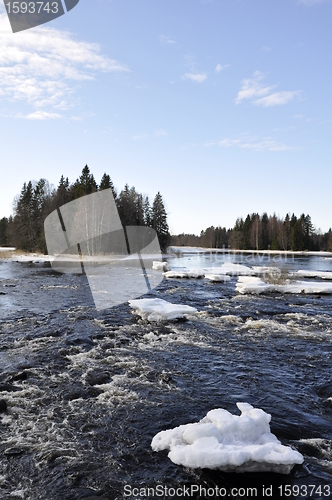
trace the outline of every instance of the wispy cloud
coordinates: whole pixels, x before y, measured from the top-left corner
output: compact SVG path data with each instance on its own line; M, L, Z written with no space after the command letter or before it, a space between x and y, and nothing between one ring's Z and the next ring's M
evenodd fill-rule
M217 73L219 73L223 70L228 68L229 66L229 64L224 65L218 64L216 65L218 66L216 66L214 71Z
M263 52L267 53L271 52L271 48L268 46L264 46L260 48L260 51Z
M175 40L171 39L169 36L161 35L159 37L160 44L161 42L164 45L172 45L176 44Z
M281 92L276 92L269 95L265 97L258 99L254 102L254 104L259 106L268 107L286 104L296 98L300 98L302 93L300 92L302 91L283 91Z
M207 74L205 73L187 73L181 78L184 79L188 79L192 81L200 84L204 82L207 78Z
M168 135L166 131L162 129L157 129L159 130L155 130L154 135L157 137L161 137L166 136Z
M268 107L276 106L285 104L297 98L301 98L302 93L300 90L292 91L273 92L273 91L277 85L266 85L262 82L265 80L265 75L259 71L256 71L252 78L248 78L241 81L242 85L235 100L236 104L240 104L243 100L248 100L257 106Z
M27 114L35 119L58 118L58 113L54 113L54 109L66 110L73 106L74 101L73 96L78 84L84 81L91 81L95 79L98 72L123 72L130 71L127 67L101 53L100 45L77 40L70 32L63 32L53 28L39 28L18 34L7 33L8 27L8 20L6 15L0 15L0 96L11 101L24 101L38 111L43 107L43 112Z
M144 132L142 133L136 134L133 136L133 140L144 140L148 138L149 136L150 135Z
M42 120L57 119L62 117L62 115L55 113L43 111L36 111L33 113L26 115L19 114L15 116L18 118L22 118L30 120Z
M279 142L271 137L266 137L260 138L246 134L241 134L240 136L233 138L228 138L228 137L216 142L211 141L206 143L205 146L208 147L216 144L224 148L237 147L237 148L263 152L266 151L277 152L290 150L297 149L280 142Z

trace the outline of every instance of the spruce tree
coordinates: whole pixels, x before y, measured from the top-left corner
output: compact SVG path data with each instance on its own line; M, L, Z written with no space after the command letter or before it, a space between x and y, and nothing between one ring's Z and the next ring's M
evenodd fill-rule
M146 196L144 202L143 208L144 212L144 224L149 227L152 225L152 213L150 204L148 196Z
M58 208L65 204L69 201L69 190L70 192L69 180L67 176L66 180L62 174L61 176L58 187L55 194L55 200L54 198L56 208Z
M8 237L7 235L8 223L8 219L5 217L3 217L0 221L0 246L6 246L7 244Z
M70 188L70 200L73 200L83 196L91 194L97 191L98 187L93 175L90 170L87 164L82 170L82 172L80 176Z
M111 189L114 197L115 200L117 196L114 186L110 176L108 174L104 173L101 180L99 187L100 192L101 191L107 189Z
M159 240L160 246L162 251L165 251L169 244L170 238L169 229L167 221L167 216L165 208L161 194L158 192L154 199L152 210L152 227L156 230Z

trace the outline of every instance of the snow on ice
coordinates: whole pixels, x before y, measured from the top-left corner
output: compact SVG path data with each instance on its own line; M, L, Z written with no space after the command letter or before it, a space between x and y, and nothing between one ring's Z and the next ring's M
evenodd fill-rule
M165 271L165 272L169 270L168 263L166 262L153 261L152 269L154 270L158 270Z
M246 403L237 403L237 407L241 412L240 416L233 415L224 409L215 409L209 412L200 422L181 426L168 430L160 432L153 438L151 445L154 451L169 450L168 458L176 464L191 468L205 468L236 472L253 472L270 471L279 473L288 474L294 465L303 463L303 456L297 451L289 447L282 445L275 435L271 433L269 424L272 416Z
M314 271L299 270L295 275L296 275L303 278L316 278L316 277L328 280L332 280L332 272Z
M286 280L285 284L272 284L266 283L261 279L257 277L242 276L238 278L238 281L235 290L242 294L250 293L255 294L274 292L297 294L303 293L306 294L332 294L332 283L299 281L292 282L288 280Z
M196 308L190 306L178 304L173 304L162 299L138 299L136 300L130 300L129 304L132 309L134 309L134 313L138 314L141 318L145 320L152 321L173 320L179 318L187 317L187 315L192 315L198 312Z

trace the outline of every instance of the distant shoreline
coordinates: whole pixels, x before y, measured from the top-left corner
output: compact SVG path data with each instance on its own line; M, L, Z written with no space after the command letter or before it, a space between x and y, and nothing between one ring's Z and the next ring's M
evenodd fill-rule
M215 254L219 253L224 254L250 254L265 255L304 256L311 256L332 257L332 252L322 251L295 251L287 250L289 251L281 250L241 250L226 248L213 248L197 247L175 246L171 245L173 246L168 247L168 254L173 254L177 255L182 254Z

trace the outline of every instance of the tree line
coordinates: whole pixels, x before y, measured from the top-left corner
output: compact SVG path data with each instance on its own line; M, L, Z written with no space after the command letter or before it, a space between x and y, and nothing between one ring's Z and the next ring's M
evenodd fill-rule
M241 218L237 219L233 228L217 227L212 226L202 231L199 236L192 234L182 234L171 237L171 245L188 246L200 246L208 248L228 248L242 250L265 250L269 249L273 250L310 251L332 251L332 232L331 228L324 234L316 232L310 216L303 214L299 217L294 214L287 214L283 220L274 215L269 217L267 213L260 215L258 213L248 214L245 219Z
M14 215L0 219L0 246L12 246L25 251L47 253L47 249L44 231L44 221L50 213L65 204L83 196L107 189L111 189L113 193L121 221L124 226L138 225L152 227L157 232L161 248L164 252L169 243L170 238L167 215L162 196L159 191L155 196L151 204L148 196L142 194L136 191L135 187L129 187L128 183L119 194L114 186L110 176L105 172L98 185L87 164L83 169L81 174L74 183L70 183L68 178L62 175L57 188L52 187L46 179L41 179L37 182L32 180L24 184L20 194L14 199Z

